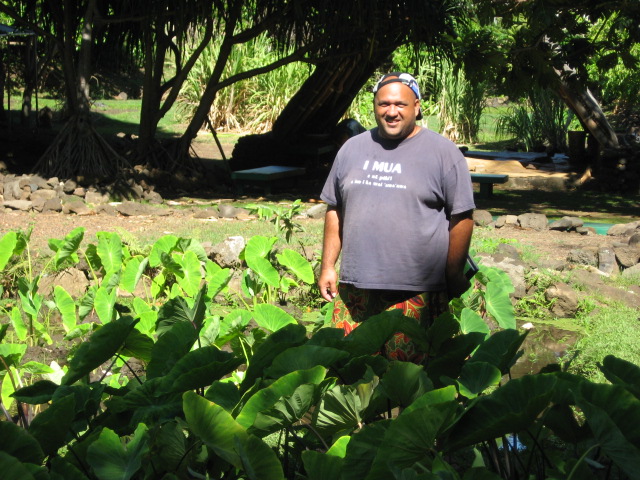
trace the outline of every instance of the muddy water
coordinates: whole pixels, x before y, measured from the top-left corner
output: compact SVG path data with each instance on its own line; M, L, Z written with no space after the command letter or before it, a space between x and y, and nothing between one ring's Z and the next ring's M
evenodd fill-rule
M527 374L537 374L545 365L559 363L559 361L575 343L578 339L580 335L579 331L563 329L551 324L543 324L535 323L524 343L522 349L524 353L518 360L511 370L511 374L512 378L517 378Z

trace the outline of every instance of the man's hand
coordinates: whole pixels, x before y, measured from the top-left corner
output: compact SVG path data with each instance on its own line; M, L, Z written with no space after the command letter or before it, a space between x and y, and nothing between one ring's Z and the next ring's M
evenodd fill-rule
M318 286L321 294L323 298L329 302L333 301L337 294L337 284L338 276L335 268L324 268L321 272L318 281Z

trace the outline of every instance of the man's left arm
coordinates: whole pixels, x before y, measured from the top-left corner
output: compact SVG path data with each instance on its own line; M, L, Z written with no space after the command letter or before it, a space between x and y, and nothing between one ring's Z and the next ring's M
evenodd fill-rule
M456 298L463 294L469 288L470 284L464 274L464 270L470 245L474 222L472 218L472 210L451 216L449 224L449 246L445 273L449 298Z

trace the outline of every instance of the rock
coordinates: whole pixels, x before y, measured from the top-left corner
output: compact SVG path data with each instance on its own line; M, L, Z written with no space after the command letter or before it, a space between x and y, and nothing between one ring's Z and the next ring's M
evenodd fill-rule
M22 190L19 185L19 181L15 179L4 183L4 187L3 194L5 200L20 200L22 196Z
M106 204L110 201L110 195L107 193L103 193L96 191L90 191L92 190L86 192L85 197L85 202L89 204L95 205Z
M613 275L619 273L619 269L613 249L605 247L603 247L598 250L598 269L608 275Z
M249 214L248 210L241 208L235 207L231 205L225 204L221 204L219 207L220 218L234 218L242 213Z
M41 199L44 201L49 200L56 197L57 196L55 191L51 189L40 189L31 193L30 198L33 201L37 201L35 200Z
M73 191L73 195L82 198L84 198L86 194L86 189L83 187L78 187Z
M305 212L307 216L308 217L314 219L320 219L324 218L325 215L327 210L327 205L325 204L316 204L311 207Z
M640 278L640 264L637 264L633 266L628 268L627 268L622 271L621 275L625 277L636 277Z
M632 222L625 224L618 224L612 225L608 230L606 234L612 236L633 235L640 224L637 220L636 222Z
M584 227L577 227L575 232L585 236L590 235L597 235L597 231L592 227L586 227L582 226Z
M213 246L212 249L211 260L218 264L221 268L235 268L241 265L239 258L239 256L245 246L245 239L241 236L232 236Z
M565 216L560 219L555 221L550 224L548 228L551 230L568 231L574 230L579 227L583 227L583 221L577 217L573 217Z
M64 193L69 194L71 194L78 186L78 185L74 180L70 179L66 181L65 181L63 185L63 189Z
M161 204L165 201L164 200L160 194L158 192L154 191L147 191L149 192L144 192L142 198L152 204Z
M505 224L511 226L517 226L518 224L518 217L515 215L506 215L505 218Z
M121 92L113 98L116 100L125 101L128 99L128 96L126 92Z
M636 264L640 261L640 248L629 246L624 247L614 247L613 250L616 258L618 262L623 268L627 268L631 267Z
M113 216L117 216L118 212L115 207L107 203L103 204L101 204L97 205L95 209L96 213L100 214L104 214Z
M28 211L32 209L33 203L28 200L6 200L2 203L4 207L14 210L24 211Z
M521 260L520 254L514 246L510 244L504 243L499 243L496 249L495 253L515 260Z
M115 206L115 209L121 214L125 216L137 216L148 215L149 211L146 206L136 202L126 201L122 203Z
M619 302L633 308L640 307L640 295L636 294L629 290L616 287L605 283L602 272L596 271L592 272L580 269L575 269L572 275L572 283L579 285L586 295L594 294L599 297L603 297L609 300ZM625 272L632 269L628 269L622 272L622 275L629 275L633 276L633 273L629 274L625 274ZM638 268L635 273L640 275L640 268Z
M217 209L213 207L208 207L204 208L198 208L194 210L193 218L200 219L204 219L219 218L219 213Z
M43 212L50 212L48 211L61 212L62 210L62 202L60 198L59 197L55 197L46 201L43 207Z
M72 298L76 299L82 296L90 284L84 272L75 268L69 268L60 272L53 276L45 276L40 279L39 286L39 292L40 292L49 298L52 294L55 286L59 285L65 289L70 294Z
M629 238L628 243L628 245L634 247L640 247L640 233L635 233Z
M526 213L518 216L518 222L521 227L527 229L532 229L540 231L546 230L548 226L548 220L545 214L530 213Z
M567 257L567 261L577 264L584 265L589 265L597 267L598 263L598 252L597 248L593 248L585 247L587 248L575 249L570 251Z
M547 301L552 302L551 311L556 317L563 318L567 318L574 317L578 308L578 298L576 292L567 284L560 282L551 286L545 290L545 297Z
M71 201L63 203L62 212L68 214L73 213L80 216L89 215L94 214L93 210L90 209L83 201L79 200L71 200Z

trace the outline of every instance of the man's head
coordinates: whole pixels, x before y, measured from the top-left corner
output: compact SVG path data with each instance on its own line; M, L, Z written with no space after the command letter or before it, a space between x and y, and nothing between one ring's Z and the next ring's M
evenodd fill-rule
M420 120L422 116L420 109L420 94L417 82L412 76L406 73L393 72L383 76L376 84L373 90L374 96L374 112L379 129L379 133L383 138L401 140L415 133L416 127L416 120Z

